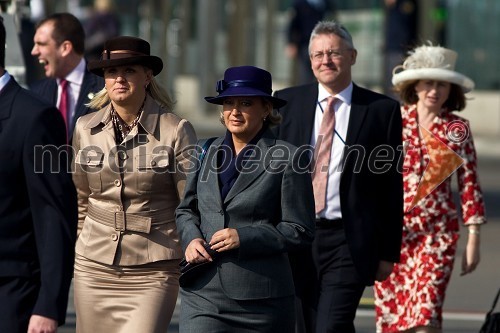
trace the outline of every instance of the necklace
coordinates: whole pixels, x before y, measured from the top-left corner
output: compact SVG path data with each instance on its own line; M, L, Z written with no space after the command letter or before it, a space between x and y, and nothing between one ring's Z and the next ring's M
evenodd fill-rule
M135 119L128 125L118 114L115 110L113 104L111 104L111 117L114 127L116 136L119 142L121 143L138 123L140 117L144 108L145 99L144 100L136 115Z

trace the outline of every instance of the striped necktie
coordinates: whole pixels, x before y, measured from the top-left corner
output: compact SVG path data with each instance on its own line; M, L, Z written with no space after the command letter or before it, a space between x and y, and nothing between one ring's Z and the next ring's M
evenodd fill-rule
M327 100L327 106L324 112L314 152L314 161L315 161L312 179L314 193L316 214L317 214L326 208L326 197L328 177L328 172L331 154L335 123L335 113L334 106L336 98L330 96Z

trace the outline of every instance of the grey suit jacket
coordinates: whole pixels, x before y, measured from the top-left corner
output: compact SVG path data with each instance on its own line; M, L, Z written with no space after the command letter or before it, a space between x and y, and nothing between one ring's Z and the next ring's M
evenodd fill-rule
M176 222L184 252L190 242L196 238L203 238L208 242L216 231L226 228L236 228L241 243L238 249L225 252L216 260L217 272L222 288L228 297L239 300L280 297L294 294L294 286L287 252L304 248L311 244L314 233L314 201L311 180L307 164L307 155L288 143L276 139L270 131L266 131L256 145L255 158L246 161L234 185L222 203L218 178L216 169L218 148L223 141L223 137L216 139L209 149L199 173L199 178L194 171L187 178L185 197L176 211Z

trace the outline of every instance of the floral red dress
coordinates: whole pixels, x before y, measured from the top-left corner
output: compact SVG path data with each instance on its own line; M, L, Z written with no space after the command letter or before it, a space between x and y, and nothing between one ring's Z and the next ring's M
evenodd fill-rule
M440 328L442 323L442 309L447 285L451 276L459 233L459 222L451 188L451 180L454 176L450 175L426 196L415 202L413 201L429 161L428 150L418 126L416 105L402 106L403 132L403 141L405 148L405 157L403 166L404 190L404 216L401 260L387 280L375 284L375 303L377 332L397 332L421 326L430 326ZM463 163L456 171L461 204L462 217L465 225L485 223L483 198L478 179L476 163L476 154L468 121L454 114L443 110L439 117L436 117L429 131L431 136L437 139L463 158Z

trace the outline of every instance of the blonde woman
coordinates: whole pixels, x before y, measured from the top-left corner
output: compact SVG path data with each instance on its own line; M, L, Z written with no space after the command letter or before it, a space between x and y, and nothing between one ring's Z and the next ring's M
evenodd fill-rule
M80 118L77 123L72 146L77 154L74 160L75 172L73 178L78 194L79 217L74 280L74 295L78 332L107 333L166 332L175 306L178 293L179 264L182 254L174 220L174 211L183 196L187 158L186 150L196 142L196 135L190 123L171 112L173 103L167 93L153 79L163 69L161 58L150 55L150 44L140 38L121 36L109 40L105 43L102 58L88 63L89 70L105 79L105 89L95 96L89 105L99 111Z

